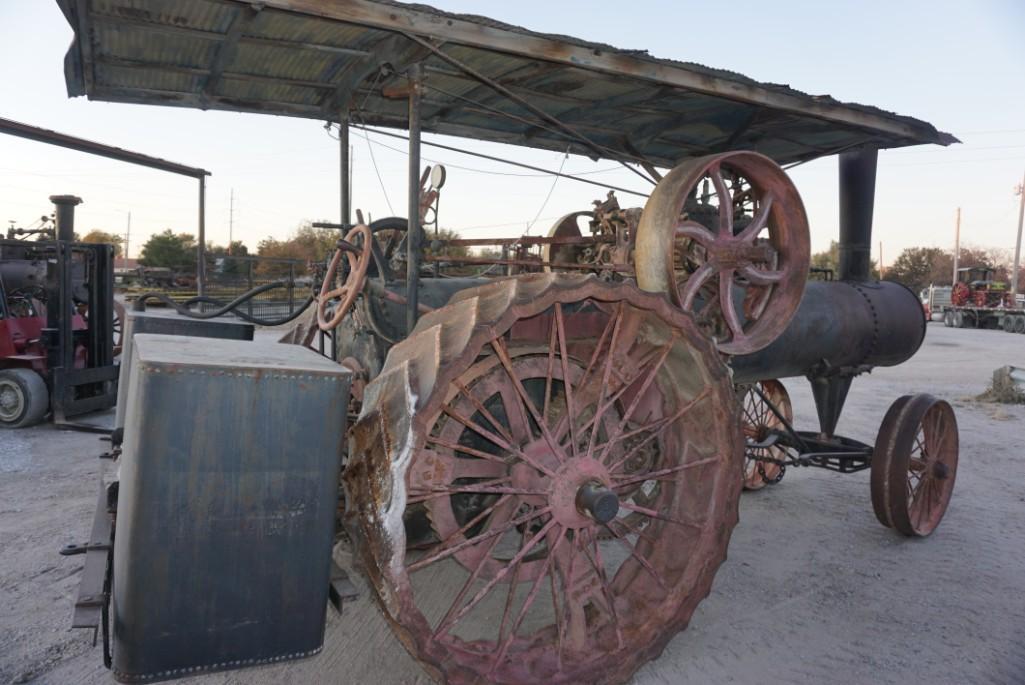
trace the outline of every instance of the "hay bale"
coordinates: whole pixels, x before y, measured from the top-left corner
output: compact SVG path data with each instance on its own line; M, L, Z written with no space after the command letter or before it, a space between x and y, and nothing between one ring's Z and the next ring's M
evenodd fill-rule
M977 397L979 401L1010 404L1025 404L1025 370L1010 366L1004 366L994 371L990 385L985 392Z

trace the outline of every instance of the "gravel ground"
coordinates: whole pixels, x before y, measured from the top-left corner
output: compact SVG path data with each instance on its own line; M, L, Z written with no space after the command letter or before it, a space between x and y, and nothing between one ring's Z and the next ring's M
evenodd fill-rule
M930 539L908 540L879 525L872 514L867 472L847 476L807 469L791 470L780 484L742 497L741 519L710 597L699 607L689 629L673 639L661 657L638 672L634 683L808 683L920 683L960 685L966 683L1025 683L1025 470L1021 445L1025 435L1025 406L979 404L971 399L983 391L994 368L1007 364L1025 367L1025 337L998 332L950 329L931 323L923 350L910 362L894 369L881 369L855 382L839 431L870 443L889 404L900 394L925 390L954 403L961 431L961 456L956 489L944 522ZM86 540L95 498L101 443L96 436L39 428L0 433L0 683L113 683L89 634L68 629L82 561L57 555L61 545ZM427 683L427 678L393 638L368 597L349 606L344 620L329 612L324 654L306 661L191 679L197 685L240 683ZM789 380L798 428L814 428L814 408L805 382Z

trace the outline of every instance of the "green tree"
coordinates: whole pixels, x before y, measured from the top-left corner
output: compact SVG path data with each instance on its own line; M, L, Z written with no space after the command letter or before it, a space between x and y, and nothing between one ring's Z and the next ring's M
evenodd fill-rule
M935 284L934 278L938 275L936 267L946 263L944 250L934 247L914 247L903 250L886 272L887 279L896 281L903 284L916 293L931 284Z
M831 241L829 249L811 254L810 267L820 269L827 269L833 272L834 279L838 276L839 270L839 245L837 241ZM870 278L879 280L880 276L877 262L870 259Z
M164 267L182 271L195 271L196 243L193 235L184 233L175 234L170 228L160 233L152 235L143 246L140 253L139 264L150 267Z
M433 231L427 232L427 242L425 246L425 253L432 256L447 257L464 257L469 255L469 251L468 247L460 245L451 245L437 244L433 241L446 241L459 239L461 237L458 232L448 229L438 229L437 234Z
M258 244L257 253L259 257L287 260L295 260L314 263L322 262L331 256L336 248L336 242L340 236L338 230L314 229L310 221L303 221L287 239L281 240L270 237L264 239ZM277 276L287 274L290 270L286 263L277 263L268 261L259 263L255 270L258 275Z
M93 229L82 238L80 242L89 243L104 243L114 245L114 256L119 258L122 254L124 240L122 236L97 229Z
M243 260L234 258L249 256L248 247L241 241L232 241L231 246L220 246L211 242L207 243L206 251L208 268L208 273L216 273L232 275L247 274L249 265Z

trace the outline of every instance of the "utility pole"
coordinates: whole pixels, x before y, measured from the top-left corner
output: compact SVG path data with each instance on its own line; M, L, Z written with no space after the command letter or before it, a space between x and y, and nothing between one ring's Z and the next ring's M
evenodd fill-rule
M130 235L131 217L131 213L129 210L127 218L127 222L125 238L125 243L123 257L123 268L127 268L128 253L130 245Z
M229 218L229 242L227 252L230 257L232 254L233 232L233 187L230 191Z
M879 270L880 280L882 280L884 273L883 248L883 244L881 240L879 243Z
M1021 247L1023 224L1023 219L1025 219L1025 175L1021 184L1016 188L1016 192L1021 198L1020 202L1017 233L1015 252L1012 275L1011 293L1012 295L1012 306L1016 306L1016 300L1019 275L1019 270Z
M952 281L952 286L957 283L958 278L959 256L959 238L961 218L961 208L958 206L956 217L955 240Z

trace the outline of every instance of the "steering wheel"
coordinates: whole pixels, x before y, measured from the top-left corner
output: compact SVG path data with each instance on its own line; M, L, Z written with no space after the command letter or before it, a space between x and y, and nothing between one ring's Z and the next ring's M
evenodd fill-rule
M325 274L317 301L317 318L319 329L326 332L332 330L339 325L365 285L372 252L373 234L368 226L360 224L352 228L339 243ZM340 286L332 289L343 254L348 262L348 272ZM327 304L333 300L339 301L328 319Z

